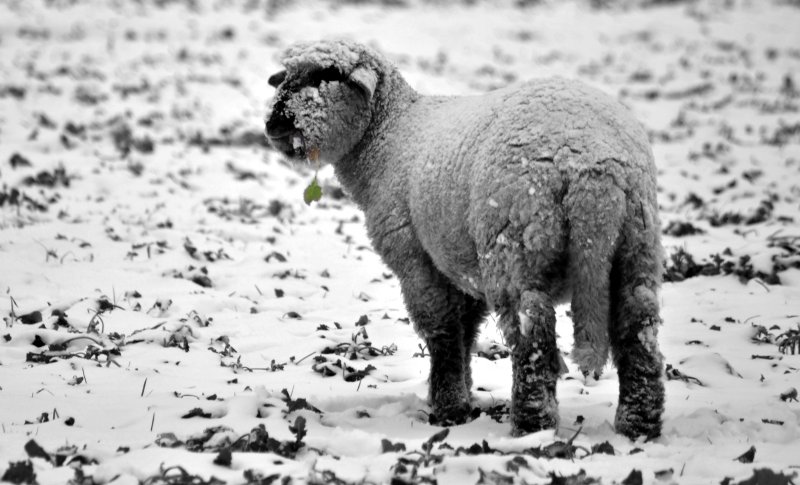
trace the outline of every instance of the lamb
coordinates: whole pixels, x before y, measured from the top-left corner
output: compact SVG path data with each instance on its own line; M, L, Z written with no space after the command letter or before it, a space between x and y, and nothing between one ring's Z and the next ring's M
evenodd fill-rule
M408 314L430 353L429 398L432 422L448 425L463 422L470 412L470 350L481 322L491 310L499 314L499 325L511 350L513 372L510 419L514 436L558 426L556 382L564 367L556 343L554 304L571 300L575 344L571 356L584 374L600 375L610 350L619 375L619 400L615 418L616 431L631 438L659 436L664 403L663 360L657 341L662 255L656 197L656 169L646 133L620 103L574 80L542 79L472 97L422 96L409 86L395 67L374 49L348 41L321 41L290 46L281 60L285 69L268 78L277 90L266 117L266 134L271 146L293 158L317 157L333 165L336 176L365 214L368 233L376 252L398 277Z

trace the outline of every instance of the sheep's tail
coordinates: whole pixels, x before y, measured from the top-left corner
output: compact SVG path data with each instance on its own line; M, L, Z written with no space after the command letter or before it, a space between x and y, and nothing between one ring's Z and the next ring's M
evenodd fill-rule
M609 351L610 291L611 269L626 211L626 195L611 174L586 171L572 180L564 200L570 229L568 252L570 264L569 272L572 291L571 309L574 326L574 345L571 357L585 375L593 373L595 377L599 376L608 359Z

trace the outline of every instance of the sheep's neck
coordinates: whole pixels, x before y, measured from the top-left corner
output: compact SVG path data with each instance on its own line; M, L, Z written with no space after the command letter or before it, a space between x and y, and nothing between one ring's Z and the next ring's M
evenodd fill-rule
M400 187L386 187L387 183L398 184L401 178L396 175L401 167L386 167L383 161L387 158L381 153L390 147L391 143L386 140L386 135L392 131L392 126L421 95L409 86L396 70L387 77L385 84L378 94L374 104L372 120L360 142L334 166L336 175L359 206L364 210L380 198L379 194ZM386 177L386 170L393 170L393 177Z

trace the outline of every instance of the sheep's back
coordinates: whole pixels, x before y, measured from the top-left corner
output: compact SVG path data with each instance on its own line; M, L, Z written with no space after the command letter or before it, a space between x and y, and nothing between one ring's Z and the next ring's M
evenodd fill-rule
M612 174L621 186L655 208L655 172L646 132L625 108L608 96L579 82L557 79L534 81L479 96L422 98L408 111L409 124L399 126L406 144L402 158L409 164L408 201L414 226L420 240L438 268L470 293L481 294L479 262L483 235L499 233L511 224L526 225L526 214L542 209L535 200L535 186L558 195L583 170L597 170ZM498 216L488 220L483 216L488 204ZM560 241L561 234L552 234L553 241Z

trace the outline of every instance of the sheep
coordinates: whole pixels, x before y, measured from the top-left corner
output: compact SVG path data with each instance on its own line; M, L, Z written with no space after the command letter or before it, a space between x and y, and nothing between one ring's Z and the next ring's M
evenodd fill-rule
M269 84L277 89L265 119L268 142L287 156L300 159L311 156L333 165L337 178L365 214L367 231L375 250L398 278L408 314L430 354L429 397L432 424L462 424L470 414L471 352L481 321L493 310L511 351L512 375L510 418L513 436L558 427L556 382L565 367L556 344L554 304L571 301L575 348L570 355L584 375L599 376L611 352L619 377L619 399L615 419L616 431L629 437L660 435L664 403L663 360L657 341L662 263L654 160L645 131L619 102L579 82L557 78L535 80L476 96L424 96L413 90L389 61L373 49L350 41L320 41L289 46L282 58L283 70L269 77Z

